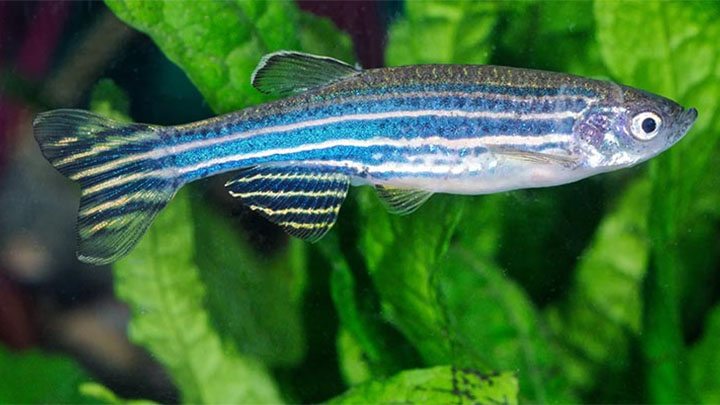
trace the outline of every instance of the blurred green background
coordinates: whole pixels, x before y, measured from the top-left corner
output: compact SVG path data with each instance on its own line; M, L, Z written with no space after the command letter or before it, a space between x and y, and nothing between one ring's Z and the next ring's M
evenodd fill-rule
M109 0L103 3L0 3L0 168L0 343L0 403L72 402L307 403L401 403L720 403L720 277L719 266L720 174L720 8L719 2L525 1L432 1L327 3L316 1L163 1ZM75 262L73 240L77 190L43 160L30 132L34 113L56 107L85 107L121 119L167 124L184 123L270 100L250 87L249 76L262 55L282 48L331 56L368 67L431 63L493 64L552 70L619 82L666 96L700 111L698 120L683 142L649 163L564 186L479 196L437 195L411 216L388 215L370 188L353 188L334 229L316 245L292 239L227 197L218 177L185 188L161 214L137 248L111 268L96 268Z

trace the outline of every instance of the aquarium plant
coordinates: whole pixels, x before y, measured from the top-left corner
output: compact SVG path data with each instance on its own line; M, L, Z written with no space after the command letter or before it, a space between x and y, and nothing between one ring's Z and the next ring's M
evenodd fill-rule
M128 336L162 364L179 391L181 401L189 403L461 403L720 402L720 309L718 223L720 216L720 161L716 152L720 138L720 5L707 2L595 2L407 1L388 25L385 63L390 66L430 63L496 64L558 71L622 83L650 91L698 109L697 123L682 142L648 163L635 168L560 187L476 196L435 195L411 216L392 216L369 187L352 189L333 230L315 244L281 236L281 243L265 247L257 234L233 225L230 215L202 196L202 185L184 188L158 217L135 249L113 266L116 295L132 309ZM260 57L275 50L294 50L354 61L351 40L328 20L305 13L290 1L166 2L107 0L107 5L123 22L150 36L163 53L182 69L217 115L272 99L251 87L249 78ZM65 359L36 353L18 355L0 350L0 364L24 365L34 372L11 373L1 366L0 398L19 403L48 399L31 395L33 382L24 375L44 376L38 389L52 390L51 400L117 403L148 401L120 398ZM129 122L127 97L113 82L101 81L92 94L90 109Z

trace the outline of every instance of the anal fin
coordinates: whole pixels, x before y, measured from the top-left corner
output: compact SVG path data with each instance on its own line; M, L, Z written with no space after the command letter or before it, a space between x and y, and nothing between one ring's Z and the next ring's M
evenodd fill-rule
M321 238L335 223L340 207L346 196L350 182L348 176L321 168L305 166L259 166L241 171L236 177L225 185L233 197L239 198L253 210L280 226L289 234L312 242Z
M390 213L401 215L406 215L412 213L431 197L433 193L425 190L408 189L376 185L375 187L379 196Z

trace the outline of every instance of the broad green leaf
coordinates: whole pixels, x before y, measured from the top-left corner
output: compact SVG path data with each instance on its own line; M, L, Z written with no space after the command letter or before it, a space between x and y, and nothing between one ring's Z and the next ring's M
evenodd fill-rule
M646 219L648 212L647 200L650 194L650 182L644 177L633 182L618 200L616 206L603 218L591 242L579 261L571 288L565 301L548 309L547 315L554 332L561 342L563 363L571 383L585 391L595 387L599 373L617 374L627 368L631 340L640 336L642 325L642 281L646 272L649 254L648 233Z
M108 0L107 4L117 16L132 26L150 35L167 57L179 65L198 88L213 109L219 113L231 111L267 100L267 96L253 89L250 83L250 76L261 57L268 52L284 49L309 51L335 51L330 56L346 57L349 43L346 36L340 34L327 23L315 17L303 16L292 1L202 1L198 2L178 1L149 2L140 0ZM327 42L321 43L317 40L318 36L324 36ZM325 45L332 42L337 46L332 48Z
M405 371L384 381L372 381L354 388L342 395L329 401L330 404L405 403L438 404L442 403L465 404L516 404L518 391L517 380L512 373L484 374L472 369L460 369L449 366L438 366L438 367Z
M73 360L61 355L46 353L36 349L17 352L12 352L0 345L0 403L93 403L78 392L78 384L90 380L89 376Z
M249 78L251 72L261 55L287 45L287 37L295 47L297 43L294 30L298 15L296 8L290 2L217 2L213 1L191 2L182 1L148 2L137 0L114 0L106 2L116 15L132 26L150 35L166 56L181 67L215 111L226 112L251 104L259 103L267 98L252 89Z
M647 368L647 392L651 400L666 402L684 402L692 399L687 389L684 348L681 329L679 279L693 272L683 265L677 245L677 240L690 212L689 206L696 200L696 187L702 180L720 137L720 124L717 119L720 101L716 95L720 89L720 50L717 46L720 27L717 23L720 11L717 7L705 7L699 3L681 2L597 2L595 6L601 52L606 65L618 81L658 93L698 109L699 117L694 129L679 145L653 161L651 173L653 180L653 190L651 198L650 233L652 241L652 266L645 283L645 305L643 339L643 347Z
M711 312L706 320L705 329L702 338L691 350L688 357L689 361L690 379L692 387L702 403L709 404L715 404L720 403L720 349L720 306L716 306Z
M428 364L446 364L451 353L450 343L447 339L447 320L441 304L438 300L435 272L435 264L445 253L455 228L460 220L465 199L446 196L435 196L414 214L402 217L388 214L376 196L366 192L358 201L362 213L361 226L362 231L360 243L369 271L382 300L382 307L385 317L402 331L417 349Z
M395 21L390 28L388 33L389 41L386 51L386 63L391 66L415 64L460 63L472 63L479 64L486 63L489 58L492 48L488 38L495 26L497 6L494 2L481 2L465 0L452 2L444 1L407 1L405 16Z
M146 347L166 368L180 389L183 401L194 403L280 403L276 387L264 367L254 359L239 354L233 346L223 342L212 328L205 308L206 290L194 260L195 237L193 230L190 203L186 192L181 191L160 214L153 225L131 254L116 264L114 271L116 294L131 307L133 315L129 328L131 340Z
M208 291L206 300L212 323L222 336L231 339L242 353L259 358L267 365L290 366L299 362L305 354L305 341L302 323L301 310L305 277L305 245L302 241L293 239L287 248L280 248L270 256L261 256L237 230L229 226L230 222L205 202L194 200L192 204L195 244L195 258L202 280Z
M499 26L494 53L493 62L501 65L533 68L591 76L603 75L605 71L594 36L595 30L595 22L593 16L593 3L589 1L523 1L502 3Z
M517 370L520 387L520 398L529 402L546 403L564 403L577 401L561 375L556 353L551 346L549 336L545 335L539 315L523 290L506 277L500 269L490 261L463 247L454 247L436 267L436 276L438 280L440 300L448 321L446 335L452 347L452 354L449 358L455 365L479 368L486 370Z

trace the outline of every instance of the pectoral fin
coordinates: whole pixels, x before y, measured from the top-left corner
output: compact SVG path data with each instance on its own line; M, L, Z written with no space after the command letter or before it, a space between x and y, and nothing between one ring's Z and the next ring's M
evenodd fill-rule
M511 158L547 164L559 164L563 166L570 167L574 166L578 162L577 157L570 155L562 155L524 150L507 146L493 146L488 148L493 153Z
M321 238L335 223L340 207L346 196L350 181L348 176L315 167L293 166L258 166L240 172L236 177L225 185L233 197L239 198L251 208L272 222L278 224L289 234L312 242Z
M404 215L410 214L416 210L432 196L432 192L421 190L399 188L376 185L375 187L379 196L389 212L393 214Z

